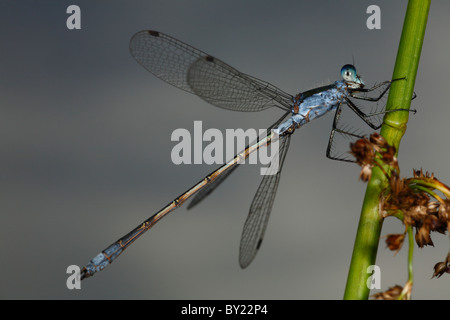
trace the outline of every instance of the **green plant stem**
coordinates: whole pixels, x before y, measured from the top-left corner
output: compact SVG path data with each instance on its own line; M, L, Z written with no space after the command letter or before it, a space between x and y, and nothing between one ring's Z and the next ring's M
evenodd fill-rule
M370 291L366 284L368 276L367 268L375 263L383 220L379 212L379 202L380 196L387 184L387 179L379 168L374 168L367 187L357 232L345 291L344 299L359 300L364 300L368 299ZM409 109L421 52L430 3L431 0L409 0L400 42L392 79L407 77L406 80L394 82L391 87L387 104L386 110L400 109ZM401 138L406 130L406 125L409 115L409 111L387 112L381 130L381 134L389 144L395 146L398 153Z
M441 191L446 197L450 197L450 191L447 186L444 185L438 181L425 181L422 179L409 179L408 183L409 181L410 185L415 184L423 186L430 187L433 189L435 189Z
M406 285L405 285L403 290L398 299L398 300L402 300L406 297L409 300L411 297L411 291L413 284L413 265L414 245L414 241L413 230L411 226L408 226L408 241L409 245L408 254L408 279Z
M420 190L426 193L427 193L433 197L441 203L445 202L444 201L440 196L433 191L426 187L419 185L411 185L410 188L414 190Z
M412 283L413 283L413 264L414 248L415 240L414 242L413 230L411 226L409 226L408 229L409 248L408 255L408 281Z

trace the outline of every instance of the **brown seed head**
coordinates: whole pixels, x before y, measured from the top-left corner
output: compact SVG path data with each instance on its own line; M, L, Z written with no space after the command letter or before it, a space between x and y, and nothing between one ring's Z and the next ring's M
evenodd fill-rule
M372 297L377 300L397 300L402 292L403 288L402 286L396 285L394 286L389 288L387 291L374 294Z

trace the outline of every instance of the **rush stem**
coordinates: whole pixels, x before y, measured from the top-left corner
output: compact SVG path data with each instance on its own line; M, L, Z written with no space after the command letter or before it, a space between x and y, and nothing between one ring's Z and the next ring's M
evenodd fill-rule
M367 279L371 275L368 271L368 267L376 264L376 258L383 220L379 212L380 202L380 196L387 186L387 179L379 168L374 168L366 190L349 270L344 296L345 300L365 300L369 298L370 290L367 285ZM391 85L386 110L401 109L409 109L414 90L414 86L425 32L429 9L431 0L409 0L407 8L392 79L406 77L406 81L397 81ZM399 111L386 113L381 131L381 135L386 139L389 144L395 146L398 153L401 138L406 130L406 125L410 112Z

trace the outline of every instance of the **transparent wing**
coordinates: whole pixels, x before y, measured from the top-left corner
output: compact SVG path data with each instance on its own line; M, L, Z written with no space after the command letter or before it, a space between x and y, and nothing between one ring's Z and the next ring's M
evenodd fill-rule
M260 111L275 106L285 110L290 110L290 105L292 101L292 96L277 88L271 84L242 73L222 61L165 34L155 31L142 31L135 34L130 41L130 51L132 55L143 67L156 76L176 87L194 94L211 104L218 107L236 111Z
M216 180L209 184L197 193L188 206L187 209L191 209L192 208L199 203L210 194L241 164L236 164L234 167L227 171L219 177ZM279 125L286 117L290 115L290 111L288 111L276 122L270 126L267 130L268 134L272 128L273 129ZM247 145L246 148L248 147Z
M290 135L286 136L280 137L279 146L279 163L278 168L274 169L271 175L265 175L260 184L251 205L248 216L244 225L240 245L239 262L241 267L245 268L252 262L258 251L261 245L267 225L279 182L282 167L290 142Z
M208 185L198 192L193 199L189 204L186 209L190 209L196 205L200 202L216 189L236 168L238 168L239 164L236 164L235 166L227 171L221 175L213 182Z

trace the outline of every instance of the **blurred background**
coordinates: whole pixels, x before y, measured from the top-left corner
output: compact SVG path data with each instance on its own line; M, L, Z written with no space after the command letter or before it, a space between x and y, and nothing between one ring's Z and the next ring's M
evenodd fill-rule
M368 85L391 78L408 1L172 1L22 1L0 1L0 103L1 107L0 128L0 271L4 275L0 289L1 299L342 299L361 207L366 185L358 180L359 166L326 159L325 152L333 116L326 116L302 128L293 137L262 248L250 267L242 271L238 263L239 240L252 198L260 181L259 166L244 166L206 200L188 212L184 206L168 216L142 237L108 268L82 283L82 290L67 290L65 269L70 265L84 266L99 252L164 206L215 168L204 165L174 165L171 161L171 133L179 127L192 131L194 120L203 120L203 128L265 128L282 114L277 109L256 113L239 113L213 107L194 96L160 81L135 62L129 53L129 40L135 32L147 29L159 30L221 59L243 72L267 81L292 94L332 82L340 78L340 68L354 59L359 72ZM446 93L450 84L449 1L432 1L415 90L418 96L411 104L419 112L411 118L399 152L400 166L404 175L411 175L413 168L434 172L443 182L450 184L448 128L450 113ZM415 250L413 299L449 299L450 276L431 280L434 264L445 259L449 246L448 236L432 234L435 246ZM376 265L381 267L381 290L407 281L406 246L395 256L381 241ZM81 7L81 30L68 30L66 9L71 3ZM374 3L381 8L381 30L368 30L366 8ZM403 232L402 224L393 218L385 221L382 234Z

